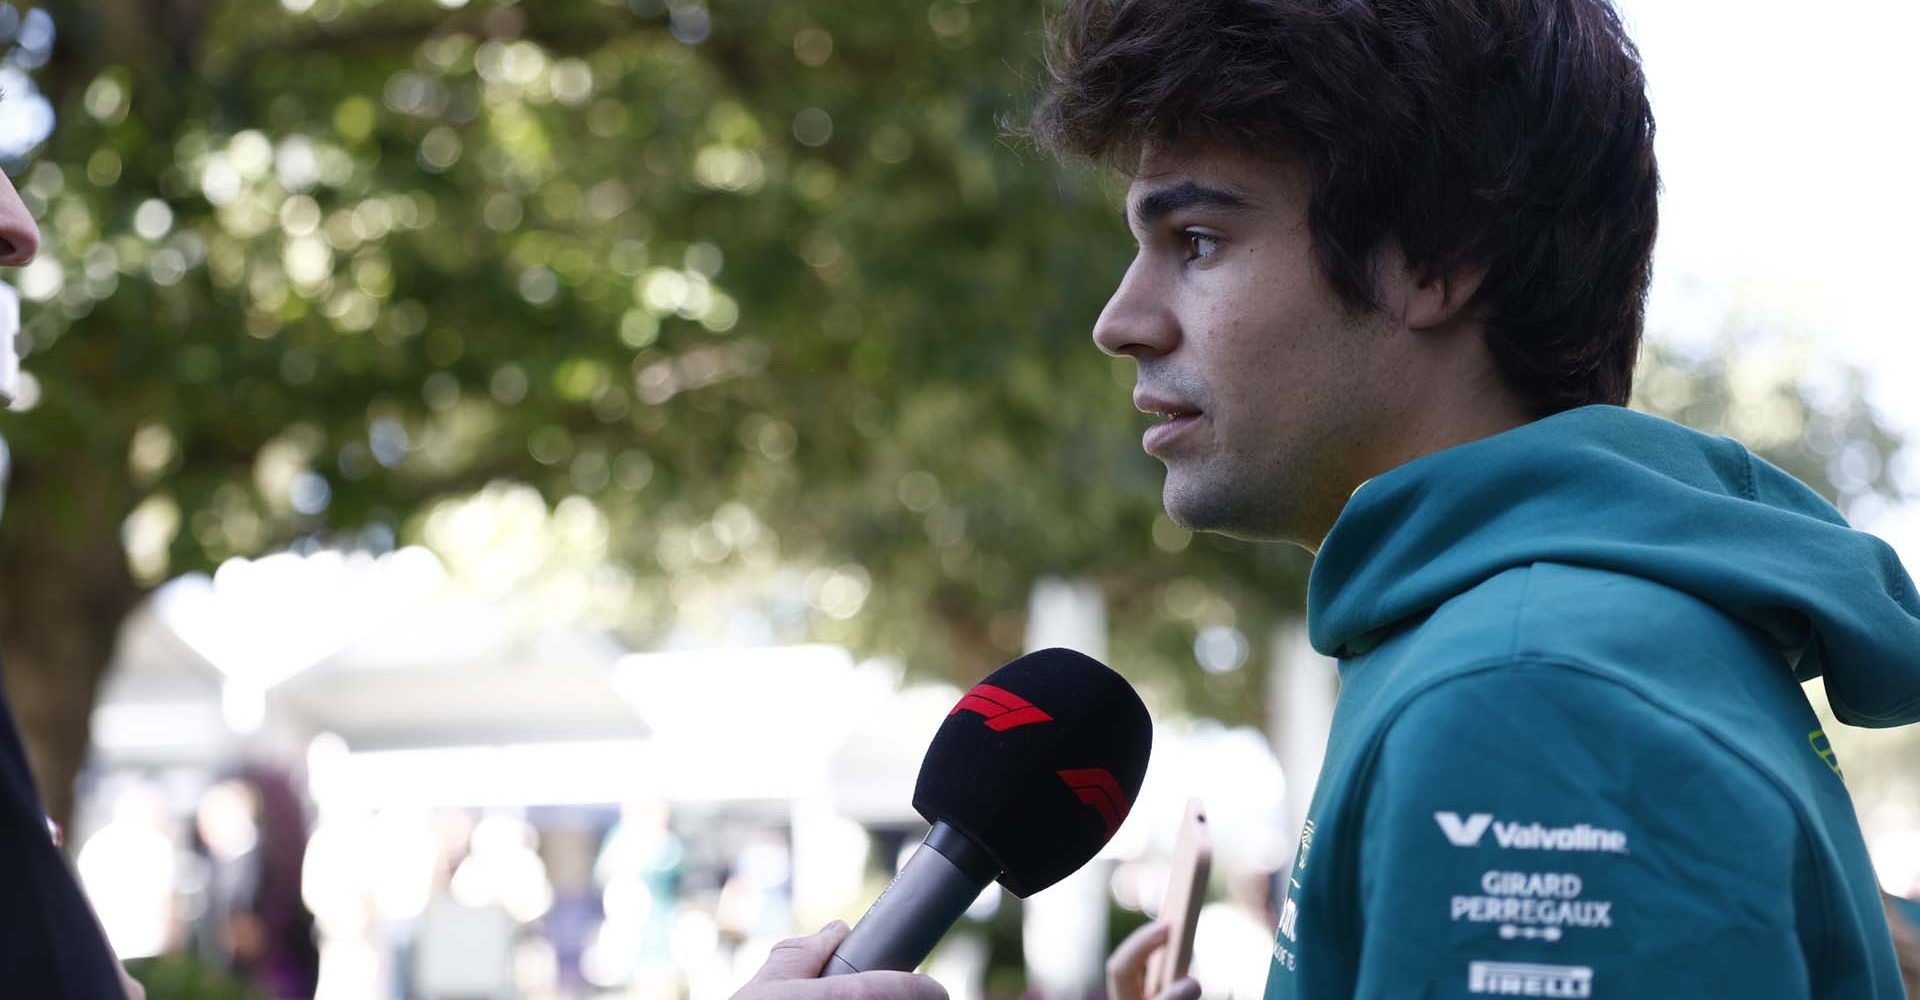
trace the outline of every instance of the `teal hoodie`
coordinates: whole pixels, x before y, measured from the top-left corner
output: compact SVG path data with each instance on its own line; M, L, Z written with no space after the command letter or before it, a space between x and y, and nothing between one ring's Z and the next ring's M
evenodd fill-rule
M1339 660L1341 687L1323 770L1288 880L1266 993L1268 1000L1501 996L1644 998L1896 998L1904 995L1873 874L1838 762L1798 683L1821 677L1836 715L1849 724L1886 727L1920 719L1920 597L1889 545L1855 529L1810 489L1735 443L1618 407L1593 405L1420 458L1363 484L1323 543L1310 578L1308 623L1314 647Z

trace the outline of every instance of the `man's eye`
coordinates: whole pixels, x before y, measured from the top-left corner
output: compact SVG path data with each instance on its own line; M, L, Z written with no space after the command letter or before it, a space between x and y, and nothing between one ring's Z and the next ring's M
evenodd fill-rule
M1180 233L1181 244L1186 252L1185 261L1193 262L1210 256L1218 250L1218 239L1198 232L1188 230Z

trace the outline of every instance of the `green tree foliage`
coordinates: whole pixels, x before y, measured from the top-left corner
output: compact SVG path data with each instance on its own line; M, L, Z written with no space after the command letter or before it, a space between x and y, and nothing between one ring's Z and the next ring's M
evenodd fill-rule
M1027 592L1041 574L1096 578L1111 597L1117 664L1196 709L1243 722L1258 716L1258 669L1206 676L1191 668L1196 630L1228 624L1256 637L1303 605L1305 554L1189 535L1159 513L1159 466L1139 451L1129 363L1101 358L1086 333L1131 252L1112 179L1050 163L1005 137L1000 123L1029 102L1039 65L1041 14L966 2L586 0L53 0L58 41L37 79L59 118L51 139L12 171L48 236L42 261L19 276L36 406L0 419L13 462L0 543L0 627L12 696L57 816L85 748L87 714L119 620L163 577L311 539L378 548L428 534L436 506L505 479L598 512L618 571L593 577L629 639L644 644L684 619L703 593L743 594L768 608L783 638L830 638L901 655L918 669L971 675L1017 651ZM1884 447L1885 437L1851 422L1836 433Z
M147 1000L262 1000L263 995L259 989L242 983L212 967L198 957L188 954L138 960L128 963L129 972L143 987Z

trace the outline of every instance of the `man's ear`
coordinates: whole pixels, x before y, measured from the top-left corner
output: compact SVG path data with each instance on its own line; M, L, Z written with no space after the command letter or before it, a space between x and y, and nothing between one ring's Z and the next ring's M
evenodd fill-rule
M1446 272L1416 276L1409 275L1406 304L1406 325L1409 330L1420 332L1440 330L1460 319L1474 298L1485 276L1485 268L1460 266Z

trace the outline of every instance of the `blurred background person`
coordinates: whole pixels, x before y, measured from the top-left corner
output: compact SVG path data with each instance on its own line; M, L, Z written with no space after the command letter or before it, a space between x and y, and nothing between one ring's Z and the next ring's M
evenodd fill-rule
M790 849L786 839L777 832L756 829L734 858L732 870L726 877L716 901L715 918L722 940L734 950L734 975L737 980L761 964L774 942L788 935L792 926L791 897L792 871Z
M422 915L413 955L413 985L421 1000L508 1000L522 995L529 925L545 914L552 903L552 887L535 846L537 833L519 817L496 812L475 823L464 853L453 866L443 891L436 891ZM551 980L550 968L536 973L543 980ZM550 966L551 952L544 956Z
M152 957L179 946L183 935L180 912L182 844L161 790L142 783L122 788L113 804L111 821L88 837L76 859L78 871L117 955L135 958Z
M248 767L234 777L214 783L202 794L196 815L196 842L204 849L204 906L194 934L200 950L209 961L278 1000L312 1000L317 981L319 960L312 915L302 897L302 870L309 840L303 806L286 777L266 769Z
M588 997L594 989L582 966L604 917L602 893L593 874L602 837L589 816L575 813L555 825L540 827L540 851L553 892L553 902L539 923L544 940L551 951L552 992L564 1000Z
M672 954L672 932L681 914L680 892L685 858L684 846L671 829L671 805L661 799L634 800L622 805L619 818L604 839L594 866L594 877L600 887L604 917L596 935L591 960L598 968L595 978L603 982L630 983L640 994L675 1000L685 991Z

